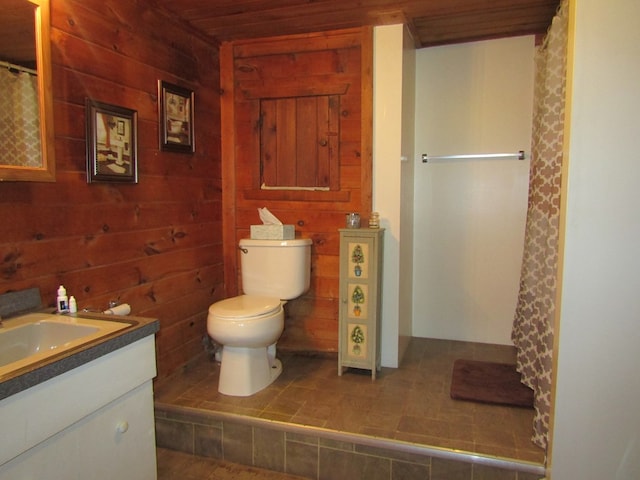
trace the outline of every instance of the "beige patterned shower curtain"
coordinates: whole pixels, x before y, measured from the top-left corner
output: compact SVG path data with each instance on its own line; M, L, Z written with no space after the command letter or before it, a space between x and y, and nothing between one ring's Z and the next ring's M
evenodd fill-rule
M568 1L563 0L544 41L536 55L536 71L534 101L533 134L525 241L518 300L513 324L512 337L517 350L517 367L522 376L522 381L535 391L534 407L535 411L532 440L537 445L546 449L551 401L551 381L557 265L564 114L567 33Z
M0 66L0 146L0 164L5 165L33 167L42 167L40 143L39 114L37 77L26 72L15 72Z

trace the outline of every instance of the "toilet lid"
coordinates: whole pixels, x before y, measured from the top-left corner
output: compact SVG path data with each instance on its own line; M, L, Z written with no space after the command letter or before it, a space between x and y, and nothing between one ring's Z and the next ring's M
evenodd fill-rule
M217 302L210 306L209 312L219 318L243 318L260 316L270 314L279 310L281 306L281 300L277 298L272 297L249 295L243 295L230 298Z

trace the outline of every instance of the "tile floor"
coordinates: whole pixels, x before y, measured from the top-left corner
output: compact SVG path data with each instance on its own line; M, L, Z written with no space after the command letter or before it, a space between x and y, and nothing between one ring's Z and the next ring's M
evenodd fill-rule
M270 387L250 397L228 397L217 392L219 365L204 354L178 374L156 386L156 401L214 411L232 413L416 443L539 463L544 463L544 452L530 442L533 410L452 400L449 395L450 382L453 362L458 358L515 363L515 352L513 347L444 340L413 338L399 369L383 368L374 382L369 371L349 370L341 376L337 376L337 357L329 355L307 356L282 352L277 355L283 362L283 373Z

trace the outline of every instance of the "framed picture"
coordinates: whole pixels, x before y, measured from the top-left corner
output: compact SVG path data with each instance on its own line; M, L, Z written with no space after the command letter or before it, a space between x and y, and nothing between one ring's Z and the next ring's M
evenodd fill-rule
M195 151L194 132L194 92L185 88L168 83L161 80L158 82L159 88L159 120L160 148L164 151L170 151L186 153L192 153Z
M91 99L86 99L87 158L87 179L88 183L99 182L113 182L138 183L137 154L137 111L96 101Z

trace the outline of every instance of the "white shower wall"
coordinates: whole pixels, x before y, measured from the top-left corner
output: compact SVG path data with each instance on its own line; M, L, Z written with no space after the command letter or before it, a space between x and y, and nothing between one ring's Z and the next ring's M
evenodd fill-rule
M422 49L416 51L415 170L413 300L413 336L503 344L510 344L511 325L517 297L526 212L532 120L534 36L520 37ZM526 161L499 159L431 162L423 165L420 154L443 155L514 152L526 150Z

